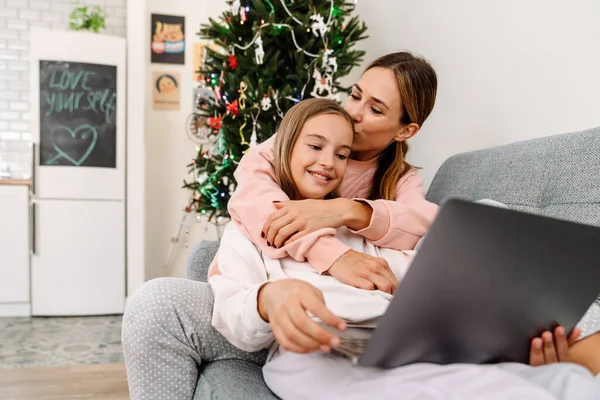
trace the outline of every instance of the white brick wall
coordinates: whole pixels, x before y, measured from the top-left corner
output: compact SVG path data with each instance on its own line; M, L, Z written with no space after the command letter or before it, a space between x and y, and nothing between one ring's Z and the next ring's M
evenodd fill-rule
M15 178L29 177L31 169L31 143L29 92L29 28L36 27L63 30L67 29L69 16L76 3L76 0L0 0L0 173L9 169ZM107 14L105 34L125 37L126 33L126 0L80 0L79 4L99 5L104 8Z

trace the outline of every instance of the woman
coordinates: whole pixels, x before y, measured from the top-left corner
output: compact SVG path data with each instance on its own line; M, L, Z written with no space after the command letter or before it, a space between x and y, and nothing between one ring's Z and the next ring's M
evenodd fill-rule
M287 203L270 218L272 201L288 200L273 179L274 175L269 160L268 141L246 154L248 160L259 159L259 163L242 161L236 173L240 184L231 204L230 214L236 222L244 221L243 231L270 258L289 256L299 259L305 257L317 271L330 274L343 283L365 289L378 289L391 293L398 282L384 260L350 250L330 235L321 234L324 226L331 227L346 225L377 246L411 250L424 234L438 208L425 200L422 182L414 170L404 163L395 162L396 158L402 160L408 149L405 140L416 134L433 108L437 87L437 77L428 63L407 53L394 53L376 60L356 84L345 108L354 120L355 137L351 157L356 168L348 168L342 188L342 196L367 198L361 201L328 200L326 212L319 211L323 204L310 201ZM208 284L180 279L161 278L148 282L129 300L123 323L123 345L132 399L191 399L196 386L199 364L216 360L236 358L264 364L266 352L246 353L229 344L211 325L213 294ZM539 339L532 348L536 361L564 359L566 342L564 335L557 339L558 355L554 348L552 335L547 333L542 347ZM258 180L262 188L256 197L272 193L257 203L247 197ZM321 340L328 345L336 339L321 333ZM313 348L321 343L310 342L307 347Z

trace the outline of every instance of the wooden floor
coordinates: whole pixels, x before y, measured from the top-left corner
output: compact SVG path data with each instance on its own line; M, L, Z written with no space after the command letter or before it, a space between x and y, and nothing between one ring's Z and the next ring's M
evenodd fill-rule
M0 399L7 400L39 399L51 400L69 400L73 399L82 400L100 399L105 400L129 400L129 395L124 364L102 364L98 365L78 365L13 369L0 369Z

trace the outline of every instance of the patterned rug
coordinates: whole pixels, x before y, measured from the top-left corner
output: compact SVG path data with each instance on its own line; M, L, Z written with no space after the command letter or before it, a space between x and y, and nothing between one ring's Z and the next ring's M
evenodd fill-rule
M83 317L44 317L22 318L0 318L0 368L11 368L81 364L98 364L123 362L120 336L122 315L117 316Z

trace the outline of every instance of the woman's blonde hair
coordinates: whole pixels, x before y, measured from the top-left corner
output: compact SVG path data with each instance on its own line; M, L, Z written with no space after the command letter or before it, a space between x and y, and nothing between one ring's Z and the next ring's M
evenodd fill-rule
M292 200L300 200L301 198L299 191L292 177L290 161L293 148L305 124L310 119L322 115L329 114L333 114L341 116L345 118L353 130L353 123L352 119L344 109L333 100L318 98L313 98L302 101L290 108L282 120L277 132L274 148L275 162L275 173L277 181L280 187L288 196ZM339 197L338 187L327 198Z
M437 90L437 76L435 70L425 59L417 57L407 52L397 52L380 57L371 63L365 71L376 67L389 69L393 71L397 80L402 106L400 124L405 126L415 122L421 127L433 109L435 102ZM378 199L395 200L397 184L402 177L413 167L404 160L410 147L406 141L399 142L395 141L381 152L378 168L374 175L371 191L369 198L373 200Z

